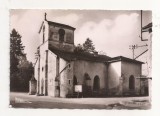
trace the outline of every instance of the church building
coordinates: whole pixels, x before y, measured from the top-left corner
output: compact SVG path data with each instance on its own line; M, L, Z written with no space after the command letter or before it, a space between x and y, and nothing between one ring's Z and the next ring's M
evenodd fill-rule
M39 95L58 97L75 97L75 95L79 94L83 97L96 97L119 96L134 96L147 95L143 88L148 88L148 86L144 86L143 82L136 78L141 77L142 70L142 66L143 62L135 60L121 56L115 57L111 57L104 55L95 54L87 53L83 52L79 53L75 51L74 38L74 34L75 28L71 26L50 21L45 18L41 25L39 32L39 38L40 44L38 48L37 47L38 53L38 58L35 63L34 76L37 81L37 89L36 94Z

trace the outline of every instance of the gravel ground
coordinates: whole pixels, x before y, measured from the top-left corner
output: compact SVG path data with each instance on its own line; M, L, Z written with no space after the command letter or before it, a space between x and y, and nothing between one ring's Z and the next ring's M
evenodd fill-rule
M28 93L11 92L10 95L10 107L17 108L47 108L51 109L55 108L60 109L150 109L151 107L149 97L127 97L119 98L121 97L111 98L57 98L46 96L40 96L32 95L28 95Z

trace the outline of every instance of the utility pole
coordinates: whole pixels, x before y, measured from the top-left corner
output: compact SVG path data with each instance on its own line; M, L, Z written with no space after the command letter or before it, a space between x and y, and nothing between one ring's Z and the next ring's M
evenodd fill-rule
M135 50L136 49L140 47L144 47L149 46L147 44L138 46L137 44L135 45L131 45L130 44L129 49L131 49L133 54L133 59L136 59L143 54L149 50L146 50L142 53L136 57L135 56L135 52L134 54Z
M136 45L131 45L130 44L129 49L131 49L133 54L133 60L134 58L134 50L136 49Z

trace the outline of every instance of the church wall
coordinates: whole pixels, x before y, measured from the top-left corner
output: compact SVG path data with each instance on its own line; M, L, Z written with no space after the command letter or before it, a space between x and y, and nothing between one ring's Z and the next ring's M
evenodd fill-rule
M45 70L46 66L45 68L46 64L46 50L48 50L48 42L46 42L41 46L40 47L40 83L39 81L40 87L39 85L40 89L39 87L40 91L40 94L44 94L45 88L45 72L46 68Z
M38 87L39 82L38 84L38 70L39 62L39 58L38 58L35 64L34 69L34 76L37 81L37 91L36 89L37 93L39 88Z
M110 96L115 95L119 95L120 94L119 91L120 87L119 89L120 85L119 87L120 82L121 72L121 62L120 61L118 62L114 62L109 64L108 67L108 95L112 95Z
M49 28L49 26L47 22L45 20L42 26L42 28L39 34L40 40L40 45L41 45L46 41L48 40ZM44 39L44 40L43 41L43 39Z
M38 59L35 64L34 69L34 76L37 81L38 78L38 60L40 59Z
M140 79L136 79L138 77L140 77L141 73L141 64L134 63L122 61L122 69L123 83L123 94L126 95L130 95L128 94L133 95L138 95L140 92ZM134 91L129 89L129 79L131 75L133 75L135 79L135 90Z
M43 44L43 30L41 30L41 32L39 34L40 45Z
M87 73L91 79L91 89L93 93L93 88L94 80L95 76L98 76L100 80L100 91L99 91L100 93L98 94L104 94L106 93L107 77L107 65L106 67L105 63L101 63L88 61L80 60L76 60L78 61L74 61L74 65L73 76L76 76L78 83L79 84L83 85L84 83L84 74Z
M60 75L60 97L66 97L66 95L71 94L72 94L73 90L72 78L73 76L73 62L69 62L64 60L65 59L60 58L60 73L62 70L62 73Z
M60 50L72 52L74 51L74 46L72 44L64 43L60 43L57 41L53 41L49 40L49 43L50 47L54 47Z
M55 84L56 70L56 58L57 56L53 53L50 51L48 53L48 95L51 96L55 96Z

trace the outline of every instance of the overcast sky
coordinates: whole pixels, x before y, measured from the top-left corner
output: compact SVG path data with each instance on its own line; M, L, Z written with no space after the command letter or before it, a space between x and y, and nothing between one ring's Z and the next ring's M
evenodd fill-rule
M27 54L27 58L28 60L33 62L33 64L35 60L35 56L34 54L39 44L39 37L38 32L41 24L44 19L44 14L46 11L47 15L47 20L65 24L72 26L76 28L75 33L75 46L79 43L84 43L85 39L89 37L93 42L95 44L96 50L100 51L104 51L108 56L113 57L122 55L123 56L127 57L132 58L132 53L130 49L129 50L129 45L136 44L140 45L144 45L145 43L146 42L141 42L139 37L140 33L140 11L119 11L99 10L10 10L10 31L14 28L19 32L22 37L22 41L24 46L25 46L25 53ZM151 16L151 12L149 11L143 11L143 26L146 25L151 22L152 17ZM147 48L140 48L135 51L136 56L137 55ZM145 40L147 37L146 35Z

